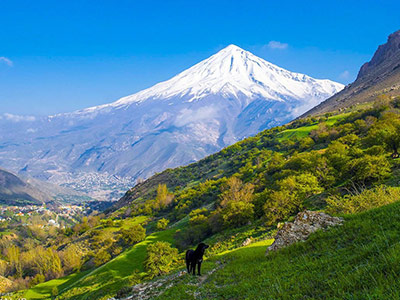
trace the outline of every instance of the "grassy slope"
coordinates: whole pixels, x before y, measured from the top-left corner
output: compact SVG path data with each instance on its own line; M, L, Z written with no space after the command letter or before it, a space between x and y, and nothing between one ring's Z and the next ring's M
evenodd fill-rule
M400 299L400 280L398 275L400 271L400 201L393 204L356 215L346 217L346 223L342 226L336 227L324 232L318 232L314 234L304 243L299 243L265 257L266 245L261 242L213 258L205 263L205 271L210 270L217 260L221 261L225 264L223 268L215 272L203 283L193 287L193 279L186 276L173 287L165 292L159 299L194 299L194 291L197 299Z
M283 141L294 137L299 138L303 138L309 135L311 131L317 129L319 124L315 122L315 124L308 126L304 126L292 129L287 129L283 131L278 134L279 141ZM335 116L330 116L327 121L326 124L330 126L334 124L348 115L348 113L343 113L345 114L333 115Z
M173 244L173 236L176 230L180 228L186 224L187 220L186 220L164 231L154 233L146 237L145 240L135 245L131 248L107 263L94 270L84 272L49 281L35 286L24 293L23 296L28 299L49 299L53 288L57 287L62 297L67 297L83 299L97 299L115 294L120 289L124 286L129 285L132 275L136 272L140 273L144 271L143 267L143 263L146 257L146 250L148 245L157 241L166 241ZM144 217L138 217L143 219Z

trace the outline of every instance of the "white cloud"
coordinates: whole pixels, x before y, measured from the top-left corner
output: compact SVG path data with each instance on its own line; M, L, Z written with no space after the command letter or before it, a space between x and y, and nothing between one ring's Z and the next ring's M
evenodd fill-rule
M185 108L181 110L175 121L175 125L179 127L182 127L188 124L197 122L202 121L208 119L213 119L217 114L217 109L213 107L209 106L208 107L206 106L207 107L202 107L197 110L187 109Z
M27 133L33 133L37 132L37 129L29 128L27 129Z
M9 58L2 56L0 58L0 63L4 63L9 66L11 66L9 67L13 66L13 63Z
M346 70L342 72L339 76L339 78L344 80L348 80L350 76L350 74L348 70Z
M289 45L287 43L283 43L278 41L270 41L267 45L268 48L273 49L277 49L282 50L287 49Z
M4 113L2 118L6 120L13 121L13 122L28 121L34 121L37 119L33 116L28 116L16 115L8 113Z

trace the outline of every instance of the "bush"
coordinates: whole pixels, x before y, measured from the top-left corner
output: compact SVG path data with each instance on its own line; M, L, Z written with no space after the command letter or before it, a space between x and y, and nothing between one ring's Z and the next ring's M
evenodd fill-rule
M166 274L172 270L176 265L178 261L178 251L176 248L172 248L170 244L166 242L157 241L159 242L151 244L147 247L147 256L145 262L145 268L149 276L152 277L161 275Z
M54 286L51 291L51 296L55 298L58 294L59 292L57 286Z
M106 251L108 250L103 249L98 252L97 253L94 258L94 262L96 266L99 266L107 262L111 259L111 255Z
M351 160L347 165L348 172L352 179L357 182L370 184L368 183L378 182L389 176L391 171L390 165L387 159L383 156L372 156L368 154L364 156L356 159Z
M326 209L328 213L334 214L338 214L342 213L347 214L361 212L370 209L378 207L400 200L400 189L391 187L384 186L380 186L373 189L365 190L357 195L346 195L342 197L338 196L329 197L326 201L328 205Z
M121 235L123 239L127 244L131 245L135 243L137 243L144 240L146 236L146 229L142 226L140 224L136 224L134 225L133 225L127 229L121 229Z
M156 225L158 230L165 230L167 227L169 223L169 220L168 220L164 218L160 219L157 223L157 225Z

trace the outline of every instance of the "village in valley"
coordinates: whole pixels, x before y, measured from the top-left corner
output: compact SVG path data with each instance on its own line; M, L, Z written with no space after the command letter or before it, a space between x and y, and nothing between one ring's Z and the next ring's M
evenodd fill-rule
M49 206L44 205L10 206L0 206L0 235L1 233L1 228L11 226L22 225L24 226L37 225L41 227L49 227L51 226L59 228L64 228L77 222L91 211L89 207L84 205L71 205ZM5 222L9 226L3 226Z

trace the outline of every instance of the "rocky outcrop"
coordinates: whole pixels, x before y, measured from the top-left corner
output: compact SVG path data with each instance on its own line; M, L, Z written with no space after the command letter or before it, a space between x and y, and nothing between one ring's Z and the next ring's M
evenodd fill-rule
M266 255L271 251L274 251L282 248L297 242L306 240L310 234L320 229L326 229L329 227L339 225L343 223L343 219L337 217L333 217L329 215L322 212L306 211L298 213L294 221L295 222L288 222L282 225L278 231L274 242L271 246L267 248Z
M387 42L384 44L379 46L370 62L365 63L361 68L358 75L357 80L367 75L372 72L377 68L382 65L387 65L384 67L390 68L393 63L397 65L400 64L399 58L400 52L400 30L389 35Z
M370 61L365 63L360 69L356 80L352 83L348 85L341 91L313 108L299 118L324 114L328 112L341 111L355 105L356 106L363 103L369 103L374 102L379 95L384 94L391 96L400 96L400 30L389 35L386 43L379 46Z

